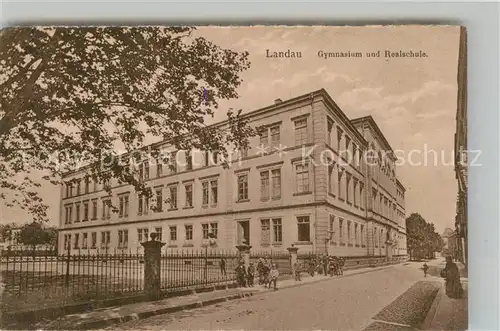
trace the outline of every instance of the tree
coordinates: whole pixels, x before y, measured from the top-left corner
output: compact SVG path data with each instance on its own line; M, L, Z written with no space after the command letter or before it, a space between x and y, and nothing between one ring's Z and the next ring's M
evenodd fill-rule
M13 223L9 224L0 224L0 237L1 241L9 241L13 239L13 229L17 228L15 227L17 226Z
M407 241L407 246L411 259L434 258L435 252L441 251L444 243L440 235L435 231L435 227L433 223L428 223L419 213L413 213L406 219Z
M239 111L227 111L228 121L224 127L207 127L204 123L206 116L213 116L218 107L218 100L238 97L236 90L241 83L240 73L249 68L248 53L238 53L220 47L201 37L194 37L192 27L96 27L74 28L57 27L53 28L7 28L0 33L0 128L0 199L8 200L7 207L18 207L28 210L37 221L47 221L46 207L36 189L43 184L34 179L36 172L41 172L43 180L55 185L60 184L61 172L86 164L90 164L87 175L101 184L112 177L129 184L146 195L151 195L151 190L137 179L132 168L117 156L116 148L123 149L129 157L135 151L144 151L145 139L150 137L171 142L178 149L188 150L192 148L209 151L218 151L223 156L227 156L226 145L239 149L248 147L248 137L255 134ZM15 178L18 173L28 173L22 178ZM134 156L135 161L140 161L141 156Z
M36 247L39 245L50 244L55 244L57 236L57 230L54 228L49 228L45 227L43 223L39 222L32 222L23 226L19 234L19 242L32 247L33 256L35 256Z

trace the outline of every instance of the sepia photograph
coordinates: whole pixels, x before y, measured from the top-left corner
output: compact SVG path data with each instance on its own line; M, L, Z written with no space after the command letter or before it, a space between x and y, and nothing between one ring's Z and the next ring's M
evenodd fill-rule
M50 26L11 27L0 30L0 328L14 330L468 330L468 264L467 167L481 166L481 151L467 150L467 31L459 25L255 26Z

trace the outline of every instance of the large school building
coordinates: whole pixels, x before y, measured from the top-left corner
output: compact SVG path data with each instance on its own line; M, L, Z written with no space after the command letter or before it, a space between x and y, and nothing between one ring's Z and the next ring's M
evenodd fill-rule
M148 200L136 194L132 186L111 181L112 195L105 191L100 183L94 183L86 177L88 167L64 174L65 184L61 188L59 251L86 254L109 252L142 252L141 242L146 241L152 232L158 233L168 249L200 249L208 244L210 233L214 236L218 249L234 250L235 246L244 242L259 250L285 250L293 244L302 252L326 252L339 256L385 256L406 255L405 206L405 188L397 178L394 152L371 116L350 120L324 89L283 101L278 99L273 104L246 114L252 127L259 128L259 134L250 139L250 149L239 153L226 169L220 165L216 156L199 151L174 151L167 141L161 147L175 154L177 163L166 165L145 160L137 169L138 175L153 189L154 197Z

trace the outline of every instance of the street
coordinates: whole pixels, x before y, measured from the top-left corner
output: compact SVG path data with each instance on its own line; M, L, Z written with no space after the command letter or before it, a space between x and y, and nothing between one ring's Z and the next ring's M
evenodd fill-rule
M114 330L155 330L248 329L261 330L282 329L317 329L362 330L370 324L373 317L402 294L418 280L424 280L421 263L412 263L405 265L398 265L389 268L341 278L335 278L325 281L276 291L252 297L187 311L151 317L143 320L133 321L111 327ZM411 305L400 309L412 309Z

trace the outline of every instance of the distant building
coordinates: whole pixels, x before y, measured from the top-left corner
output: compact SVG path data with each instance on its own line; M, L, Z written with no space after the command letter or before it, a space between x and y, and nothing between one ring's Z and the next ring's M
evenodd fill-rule
M8 250L13 251L32 251L33 247L30 245L25 245L19 241L19 237L22 229L22 225L12 226L10 234L6 238L0 237L0 251L4 251ZM41 245L37 245L35 249L42 251L47 251L54 250L56 247L50 244L45 244Z
M451 237L454 236L454 230L453 230L450 228L446 228L441 236L443 240L443 249L442 251L443 255L452 255L450 244Z
M130 185L122 184L113 179L108 184L112 189L111 195L104 191L102 183L93 182L87 175L88 166L64 174L61 196L59 252L68 249L73 253L82 253L142 251L141 242L148 240L150 232L158 233L168 249L198 249L208 244L210 234L214 234L219 248L229 250L244 242L259 250L285 250L293 244L303 252L325 252L339 256L385 256L406 255L405 188L396 175L396 157L388 142L371 116L350 120L323 89L284 101L278 100L273 104L246 114L251 126L262 128L259 135L250 139L251 150L238 152L241 159L233 163L226 169L219 165L218 156L203 151L177 152L166 142L154 146L171 152L177 162L165 165L154 160L144 160L136 169L138 177L152 187L155 195L152 201L138 195ZM373 150L377 160L376 165L367 166L364 156L369 149ZM342 153L347 151L351 157L343 158ZM117 212L112 212L110 206L117 206ZM216 125L225 126L225 122Z

